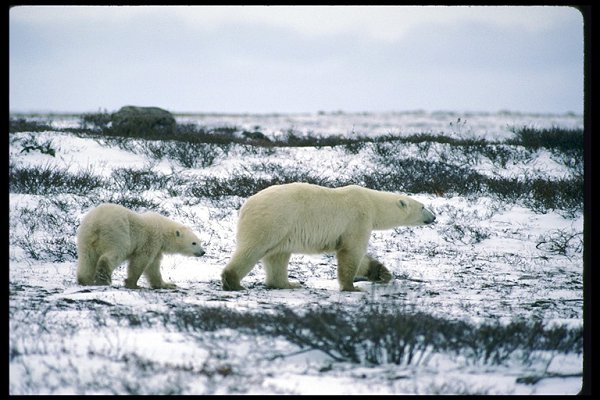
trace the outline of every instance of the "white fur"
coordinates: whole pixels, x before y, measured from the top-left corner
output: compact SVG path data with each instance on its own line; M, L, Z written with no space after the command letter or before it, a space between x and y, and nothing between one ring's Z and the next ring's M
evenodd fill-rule
M420 225L432 222L436 218L422 204L406 196L364 188L354 185L333 189L305 183L293 183L282 185L275 185L261 191L247 199L240 211L237 229L237 245L234 254L222 273L223 287L227 290L241 290L240 280L247 275L258 261L262 259L266 272L266 283L268 287L283 288L299 287L288 281L287 270L289 259L292 253L313 253L336 252L338 263L338 280L342 290L357 290L352 283L357 272L366 268L363 261L371 231L388 229L402 225Z
M139 214L122 206L114 204L102 204L90 211L83 219L77 233L78 266L77 271L77 282L82 285L110 285L113 270L123 262L128 260L128 277L125 282L126 287L137 288L137 281L143 272L153 288L175 288L174 284L163 281L160 271L160 262L164 253L176 253L191 256L200 256L204 254L199 238L186 226L154 212Z

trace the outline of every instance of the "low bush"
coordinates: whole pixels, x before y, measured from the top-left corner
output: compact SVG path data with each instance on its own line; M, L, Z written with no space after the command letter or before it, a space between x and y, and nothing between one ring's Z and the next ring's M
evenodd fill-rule
M82 170L72 173L66 169L51 165L47 165L32 167L19 167L10 162L9 167L9 192L13 193L45 195L65 193L85 195L98 188L104 186L104 180L94 174L89 170Z
M583 209L584 193L584 183L582 177L555 180L538 178L527 178L523 179L514 177L516 178L485 178L485 184L490 193L494 194L500 198L509 201L519 200L526 206L539 213L544 213L548 210L565 210L571 212Z
M124 193L128 191L139 192L149 190L163 190L168 187L170 182L173 178L172 176L168 176L146 169L141 170L132 168L117 168L112 171L111 178L114 183L117 192Z
M25 234L17 235L10 231L10 243L21 248L29 258L40 261L59 262L75 260L77 256L75 238L78 225L77 218L68 202L60 197L42 198L35 208L24 207L15 211L16 215L10 215L11 221L19 220L21 226L25 228Z
M388 364L415 365L425 362L431 354L443 352L467 357L474 363L498 365L516 356L525 362L531 362L538 352L565 353L583 353L583 329L563 326L546 327L542 321L516 321L506 324L492 322L476 325L462 321L445 319L419 312L412 312L397 304L366 302L351 312L339 305L318 306L299 312L284 306L279 306L274 313L251 313L220 307L192 306L175 310L167 314L149 316L145 322L136 321L136 324L149 324L161 318L163 324L176 327L179 331L209 331L228 328L248 333L282 337L304 349L314 349L324 352L335 360L370 365Z
M147 155L150 159L159 160L167 159L175 161L182 166L186 168L204 168L212 166L217 158L228 153L230 144L201 143L197 142L186 142L170 140L168 141L144 141L140 143L140 153Z
M584 135L582 129L571 129L555 127L547 128L522 127L520 128L512 128L513 133L515 133L516 137L507 141L508 144L515 145L520 145L526 148L537 150L539 148L554 149L566 152L574 150L580 152L583 156L584 142Z
M81 124L80 124L83 129L90 129L96 132L106 132L111 126L112 118L112 114L104 110L97 113L86 113L81 116Z
M261 190L273 185L300 182L312 183L321 185L330 186L326 179L315 176L307 172L298 172L282 175L263 177L259 177L252 175L244 174L234 175L228 178L210 177L204 178L203 181L188 188L187 195L214 199L226 196L237 196L246 198L256 193Z
M52 126L47 123L42 122L34 120L23 118L9 118L9 133L28 132L32 132L51 131L55 130Z
M28 153L34 151L39 151L40 153L49 155L53 157L56 155L56 150L51 139L50 140L46 140L40 143L39 139L35 134L30 133L28 137L24 139L18 141L22 145L21 153Z

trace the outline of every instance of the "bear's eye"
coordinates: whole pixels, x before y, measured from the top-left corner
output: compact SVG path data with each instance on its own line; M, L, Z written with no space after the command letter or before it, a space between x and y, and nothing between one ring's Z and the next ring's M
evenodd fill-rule
M192 242L192 245L195 246L198 244L196 242Z

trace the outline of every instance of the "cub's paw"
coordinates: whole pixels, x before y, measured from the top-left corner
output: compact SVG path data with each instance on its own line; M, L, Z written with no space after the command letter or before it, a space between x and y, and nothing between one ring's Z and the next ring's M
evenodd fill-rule
M125 279L124 284L126 288L131 289L140 289L141 287L137 285L137 282L132 282L131 280L127 279Z

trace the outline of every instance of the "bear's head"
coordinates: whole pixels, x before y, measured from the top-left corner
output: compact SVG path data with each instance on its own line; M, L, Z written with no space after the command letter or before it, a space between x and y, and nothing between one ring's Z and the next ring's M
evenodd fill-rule
M412 226L430 224L434 222L436 218L434 214L418 201L406 196L399 196L396 203L402 215L401 220L404 221L401 225Z
M393 193L379 192L377 196L377 201L375 201L376 213L373 222L373 229L389 229L400 226L416 226L430 224L435 221L435 215L420 202L408 196Z
M201 242L197 235L188 227L182 226L175 229L173 233L174 237L174 246L173 251L183 255L200 257L205 254L205 251L201 245Z

